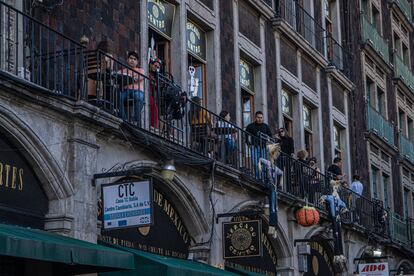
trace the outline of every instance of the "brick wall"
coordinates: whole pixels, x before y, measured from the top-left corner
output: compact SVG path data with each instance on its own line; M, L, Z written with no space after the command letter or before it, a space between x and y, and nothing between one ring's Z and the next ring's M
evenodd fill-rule
M134 50L138 52L140 47L139 43L140 39L139 35L140 25L140 1L134 0L115 1L103 0L65 0L62 5L55 6L52 10L48 11L41 7L35 7L30 10L33 16L40 20L52 28L57 30L68 36L78 42L82 35L86 35L90 41L89 48L93 49L101 40L106 39L113 43L115 55L123 58L128 50Z

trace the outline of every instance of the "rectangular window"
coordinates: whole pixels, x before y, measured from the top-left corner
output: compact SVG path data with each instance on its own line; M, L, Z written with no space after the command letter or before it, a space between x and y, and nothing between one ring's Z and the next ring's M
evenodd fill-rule
M407 132L408 138L412 143L414 140L413 141L414 134L414 127L413 120L411 118L407 117Z
M385 95L384 91L382 91L378 86L377 89L377 105L376 107L377 111L385 117L386 116L385 107Z
M334 145L335 149L334 148L335 157L341 157L342 153L341 146L341 129L336 125L333 126Z
M390 177L388 175L384 174L382 175L383 179L383 184L384 200L384 204L385 208L389 208L391 207L390 196L389 198L390 188Z
M372 6L372 25L375 26L377 30L380 35L382 34L381 30L381 26L380 13L378 9L373 5Z
M404 188L404 197L403 199L404 203L403 201L404 207L404 215L406 219L409 215L409 206L408 208L409 200L409 190L406 188Z
M190 98L198 96L202 99L202 103L206 106L207 101L206 84L206 65L202 62L190 54L188 56L188 89Z
M308 106L304 104L303 107L303 123L304 127L305 143L305 148L308 152L309 156L313 156L313 142L312 123L312 109Z
M406 136L406 129L405 114L400 108L399 110L399 115L398 119L399 118L398 122L399 124L399 128L401 132L404 135L402 136Z
M409 50L407 46L403 43L402 44L402 57L405 64L409 69L410 67Z
M371 166L371 170L372 188L373 198L378 199L379 199L378 190L378 175L379 171L375 166Z
M375 85L373 81L369 78L367 76L366 81L366 90L368 102L372 107L375 107L373 100L373 96L375 92Z
M252 121L254 109L253 111L253 96L249 93L244 90L242 90L242 96L241 94L242 100L242 112L243 128L248 127L246 126L252 122Z
M399 57L402 58L402 55L401 42L400 38L394 31L393 36L393 42L394 50Z

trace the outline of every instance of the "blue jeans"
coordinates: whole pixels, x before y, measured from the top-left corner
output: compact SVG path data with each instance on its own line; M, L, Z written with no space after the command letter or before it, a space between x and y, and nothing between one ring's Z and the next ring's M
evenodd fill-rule
M262 179L262 173L259 172L258 167L258 163L260 158L265 158L266 160L266 153L265 149L258 145L256 146L252 145L250 151L251 149L251 157L253 168L255 172L255 177L258 179Z
M127 120L130 114L126 114L125 107L125 105L128 105L128 99L133 99L133 120L138 122L139 124L141 120L141 112L143 108L144 104L145 97L143 91L129 89L121 92L120 103L120 113L123 119Z

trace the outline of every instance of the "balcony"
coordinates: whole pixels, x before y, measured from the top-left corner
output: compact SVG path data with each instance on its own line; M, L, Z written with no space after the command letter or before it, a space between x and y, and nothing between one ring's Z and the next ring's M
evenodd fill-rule
M369 20L364 16L362 16L362 35L364 42L369 43L378 54L383 58L386 63L389 63L389 50L387 41L382 38L378 32L375 26L372 25Z
M350 79L350 60L351 54L340 45L333 37L329 36L325 39L327 39L327 52L328 58L330 65L334 66L346 76Z
M413 94L414 92L414 77L411 71L401 59L398 55L394 55L394 63L395 71L394 69L395 78L400 78L404 83L410 90Z
M315 21L315 19L295 0L288 0L284 1L277 1L276 8L276 18L282 19L302 37L317 51L323 56L325 55L325 31L319 23Z
M402 12L406 17L409 22L413 21L412 20L411 4L406 0L392 0L390 1L396 3L398 7L399 7Z
M400 135L400 143L399 147L401 155L405 158L407 158L410 162L414 163L414 144L408 139L402 135Z
M394 128L393 124L389 122L379 113L373 108L369 105L367 105L367 129L371 132L375 133L376 135L382 139L391 146L395 146L394 137Z
M396 214L391 214L390 224L390 228L391 238L392 240L404 245L409 245L410 241L409 228L407 222L407 221L402 218L401 218Z

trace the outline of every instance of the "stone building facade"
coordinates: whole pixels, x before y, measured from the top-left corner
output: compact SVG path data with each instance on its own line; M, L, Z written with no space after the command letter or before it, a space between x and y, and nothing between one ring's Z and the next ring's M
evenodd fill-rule
M325 173L335 157L342 157L346 179L350 184L353 173L359 173L364 184L362 214L352 206L352 192L346 190L340 195L352 211L342 225L343 254L347 257L347 276L357 271L358 258L370 263L373 249L381 248L392 272L414 271L414 133L412 55L410 51L413 41L412 2L408 1L365 0L355 1L323 0L305 1L283 0L206 0L38 1L8 0L1 3L2 25L0 88L0 136L15 145L33 169L49 202L48 209L43 218L46 230L96 243L99 236L122 245L137 246L128 238L143 235L141 249L171 257L166 248L171 245L145 243L146 230L102 234L97 214L102 185L130 178L153 177L155 203L182 245L176 256L198 260L216 266L230 265L270 275L333 275L335 271L331 224L324 206L318 203L318 197L327 191L318 190L312 200L300 192L288 188L297 178L295 170L285 171L279 193L277 238L267 235L268 219L265 206L267 190L249 162L248 143L241 141L246 127L253 119L255 111L262 111L273 133L283 126L294 140L295 152L304 149L317 159L321 174L318 179L326 184ZM162 59L162 71L169 74L189 96L197 96L212 118L223 110L230 112L239 139L236 165L223 162L214 151L201 151L194 148L194 140L186 141L188 125L176 125L177 129L165 134L150 125L150 96L146 90L143 125L119 116L117 107L109 109L86 97L87 65L83 52L95 50L100 41L109 41L112 46L110 58L119 69L125 66L127 51L136 51L140 56L140 64L146 75L150 75L148 62L156 57ZM224 260L222 223L243 217L260 218L263 224L263 259ZM308 228L300 226L295 219L295 211L309 203L321 212L321 223ZM166 161L175 159L176 173L173 180L162 179L162 169ZM309 244L309 252L302 255L297 244ZM387 218L379 224L379 210L386 210ZM95 178L100 173L109 173L107 178ZM149 233L158 233L155 225L149 228ZM135 172L127 175L115 175L121 171ZM189 71L190 65L196 71L193 77ZM193 87L194 76L198 80L197 87ZM362 224L359 215L367 219ZM116 106L116 99L108 100Z

